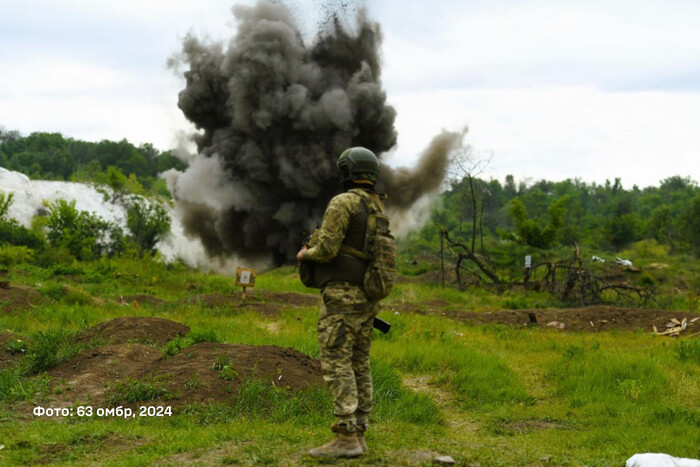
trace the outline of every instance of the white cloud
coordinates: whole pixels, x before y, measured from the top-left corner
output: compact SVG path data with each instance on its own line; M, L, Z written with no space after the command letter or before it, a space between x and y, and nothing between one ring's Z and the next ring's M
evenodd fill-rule
M399 146L391 163L409 165L440 129L458 130L469 124L467 140L480 152L493 152L492 175L557 179L576 177L599 181L621 175L623 183L654 184L666 176L678 174L700 178L696 156L700 151L694 129L700 117L700 33L696 24L700 14L700 2L689 0L595 0L583 2L543 0L448 1L367 0L371 16L381 22L385 37L383 78L390 103L398 109ZM180 40L189 30L223 41L233 36L232 0L195 1L147 0L100 1L78 0L5 0L0 18L0 125L27 133L34 131L59 131L73 137L91 140L127 138L135 143L152 142L162 150L174 146L177 130L191 128L177 107L177 94L185 84L164 67L167 58L180 50ZM292 0L307 9L316 7L316 2Z
M386 5L376 8L381 19L386 18L385 56L387 67L384 76L388 86L403 90L469 86L510 87L569 84L624 88L646 83L657 74L668 79L668 74L685 76L700 68L700 35L697 31L696 18L700 17L700 3L688 1L607 1L573 2L531 0L527 1L465 2L436 2L434 7L420 2L408 9L414 22L401 28L401 18L392 18L393 9ZM686 83L697 88L700 82Z
M700 165L696 162L700 149L700 141L696 137L696 122L700 121L700 93L635 92L615 93L580 87L559 88L497 89L408 93L393 96L392 101L399 113L399 127L412 130L400 134L398 150L391 161L397 165L412 165L419 151L442 126L454 131L466 124L471 128L465 140L481 153L493 153L494 158L487 174L502 180L508 173L520 178L529 177L557 180L579 177L584 180L602 182L619 176L626 185L652 186L663 178L678 174L700 177Z

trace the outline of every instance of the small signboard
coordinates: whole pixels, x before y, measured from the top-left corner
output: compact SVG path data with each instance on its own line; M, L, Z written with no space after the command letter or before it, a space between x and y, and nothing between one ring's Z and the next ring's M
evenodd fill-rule
M525 266L523 266L527 269L530 269L531 267L531 255L526 255L525 258Z
M254 287L255 285L256 270L248 268L237 267L236 274L236 280L235 285L243 288L242 293L242 298L245 299L247 287Z
M249 287L254 287L255 285L256 270L247 268L237 267L236 274L236 286Z

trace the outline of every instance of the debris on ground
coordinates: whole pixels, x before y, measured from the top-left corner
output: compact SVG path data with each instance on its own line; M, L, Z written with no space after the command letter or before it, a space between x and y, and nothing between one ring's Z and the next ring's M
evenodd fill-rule
M683 318L682 321L676 318L672 318L665 326L667 329L663 331L659 331L656 326L652 326L653 330L656 335L663 336L668 336L675 337L679 336L684 332L689 329L689 327L700 321L700 317L697 317L689 321L687 318Z
M565 329L565 327L566 327L564 323L557 321L551 321L546 324L546 326L558 329Z
M448 465L455 464L455 460L450 456L438 456L433 459L433 463Z

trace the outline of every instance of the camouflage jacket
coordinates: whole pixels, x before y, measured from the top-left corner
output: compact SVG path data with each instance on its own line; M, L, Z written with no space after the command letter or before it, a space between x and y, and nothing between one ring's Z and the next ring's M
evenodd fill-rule
M361 197L349 192L344 192L332 198L329 203L325 211L321 227L315 230L312 234L309 243L309 249L304 252L304 260L325 263L332 261L339 252L346 234L351 218L357 211L363 201Z

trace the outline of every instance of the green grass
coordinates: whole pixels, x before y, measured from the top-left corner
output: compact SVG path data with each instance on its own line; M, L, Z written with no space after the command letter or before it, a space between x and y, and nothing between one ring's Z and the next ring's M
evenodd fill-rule
M656 337L647 332L563 333L551 330L490 325L468 325L434 315L394 314L401 303L448 302L447 308L479 312L496 309L554 306L548 297L538 293L494 295L483 291L461 292L429 284L403 283L397 286L380 316L394 325L387 336L376 332L372 352L374 411L368 438L371 454L352 464L381 465L419 464L418 450L451 455L461 464L502 465L619 465L636 452L662 452L690 458L700 458L700 409L694 401L700 400L700 339ZM107 259L43 269L32 266L13 267L8 275L12 283L40 288L47 302L21 311L0 314L0 329L18 334L26 344L21 362L0 371L0 438L6 449L0 451L0 464L144 465L159 462L167 464L273 464L316 463L305 452L329 439L333 421L331 396L324 387L292 392L254 380L244 381L229 401L208 405L193 405L174 411L172 416L123 420L115 417L37 418L30 413L34 405L50 406L49 380L44 372L81 350L72 343L74 334L105 320L122 316L157 316L187 324L191 333L167 343L162 349L170 356L199 341L290 347L317 357L316 307L281 307L279 313L264 315L226 305L210 308L186 299L195 295L215 294L230 295L238 291L231 278L196 271L150 259ZM113 404L166 405L170 396L166 381L145 379L125 381L111 390ZM257 276L255 290L314 293L301 285L291 266ZM137 307L120 305L119 296L149 294L163 301ZM210 362L227 379L232 361ZM193 376L184 385L196 390L202 383ZM88 299L66 298L72 289Z
M118 383L110 390L109 399L109 404L115 406L123 402L130 403L134 403L160 400L165 401L173 399L175 395L167 386L165 382L153 380L143 381L130 379Z

